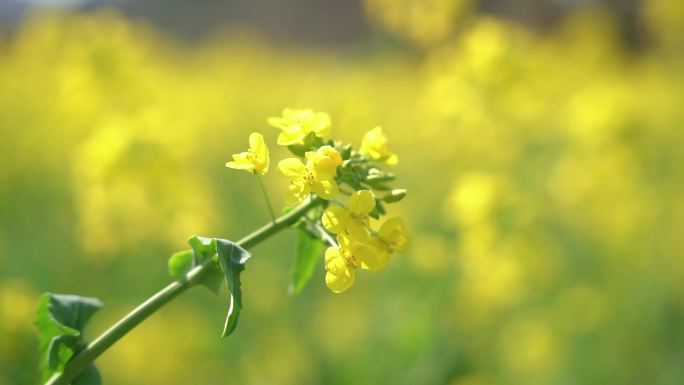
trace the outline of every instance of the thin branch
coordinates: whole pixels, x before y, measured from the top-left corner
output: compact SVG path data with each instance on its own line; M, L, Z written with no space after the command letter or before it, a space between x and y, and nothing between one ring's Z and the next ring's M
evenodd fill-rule
M100 355L143 321L173 299L188 289L212 266L213 261L210 257L202 264L195 267L184 276L166 286L137 307L98 337L69 361L63 372L54 374L44 385L68 385L91 363ZM293 224L314 207L322 203L320 199L309 199L288 213L263 226L237 242L241 247L248 249L262 242L277 233Z

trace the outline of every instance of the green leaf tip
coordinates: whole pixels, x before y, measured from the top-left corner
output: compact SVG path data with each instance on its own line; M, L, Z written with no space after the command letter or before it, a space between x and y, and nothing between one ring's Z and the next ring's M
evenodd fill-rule
M231 334L236 328L240 312L242 308L242 298L240 282L240 274L244 269L244 265L251 256L251 254L239 245L231 241L217 238L216 242L218 258L220 266L223 271L230 293L230 303L225 322L223 331L221 336L225 337Z
M82 337L82 333L87 323L95 312L102 307L102 303L99 299L74 295L63 294L45 293L40 298L36 314L35 324L38 328L40 353L41 357L40 364L42 378L45 380L55 373L63 371L65 366L71 358L83 348L86 344ZM100 382L81 382L81 384L97 384Z
M182 279L195 267L206 263L210 264L207 269L194 283L203 285L218 294L222 282L225 278L229 290L230 302L227 316L222 334L222 338L228 336L235 330L242 305L242 298L239 278L245 263L252 255L236 243L222 239L193 236L188 242L192 249L173 254L168 261L169 274L176 279Z

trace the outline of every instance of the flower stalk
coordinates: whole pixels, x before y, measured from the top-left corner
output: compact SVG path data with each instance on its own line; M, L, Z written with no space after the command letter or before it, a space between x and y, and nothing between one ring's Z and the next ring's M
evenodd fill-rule
M145 301L94 340L70 360L63 372L54 374L44 385L68 385L91 363L111 346L166 304L193 286L197 281L208 269L213 261L209 259L204 263L195 267L182 277L163 288ZM324 202L318 198L310 198L292 210L246 236L236 243L247 250L255 246L295 223L310 210Z
M262 179L259 175L256 175L259 184L265 201L271 218L273 223L274 222L276 221L276 216L275 216L273 208L266 189Z

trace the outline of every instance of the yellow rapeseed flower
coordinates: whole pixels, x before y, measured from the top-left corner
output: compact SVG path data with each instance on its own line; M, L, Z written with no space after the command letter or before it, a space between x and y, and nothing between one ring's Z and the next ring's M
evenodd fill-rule
M372 192L368 190L361 190L355 192L350 198L346 208L336 206L332 206L325 210L321 220L324 227L330 232L336 234L347 233L353 239L360 242L366 242L370 239L369 228L369 213L375 208L376 204L375 198Z
M360 151L361 154L375 160L383 161L388 165L393 166L398 163L398 159L397 155L389 150L388 140L381 127L375 127L364 135L361 146Z
M378 270L377 266L379 262L368 245L355 241L342 233L337 236L338 247L330 247L326 250L325 257L325 265L326 273L325 280L326 284L330 290L336 293L340 293L347 290L354 284L356 269L360 268L372 271Z
M265 143L264 138L260 133L255 132L250 134L249 139L250 148L245 152L233 155L233 160L226 163L227 167L240 170L244 170L253 173L257 173L263 176L268 170L270 161L268 148Z
M334 178L335 178L337 167L343 163L340 154L333 148L329 146L323 146L316 151L308 152L305 155L307 160L305 165L300 159L294 158L288 158L279 162L278 168L281 174L291 179L285 198L287 204L293 205L298 203L305 199L312 192L326 200L330 200L338 193L338 186Z
M381 226L377 235L370 240L369 244L378 262L376 265L380 270L385 266L391 253L396 252L402 252L409 248L410 242L410 235L406 229L403 220L399 217L393 217L386 220Z
M324 137L330 133L331 125L331 120L329 114L322 112L315 112L310 109L306 109L300 110L287 108L283 110L282 117L272 117L268 119L268 123L273 126L281 129L281 132L276 142L280 145L303 144L303 140L309 133L313 133L318 137Z

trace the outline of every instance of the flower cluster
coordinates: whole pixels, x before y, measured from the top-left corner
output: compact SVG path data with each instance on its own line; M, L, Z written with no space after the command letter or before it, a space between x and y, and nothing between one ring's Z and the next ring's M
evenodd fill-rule
M358 152L349 144L332 140L323 141L331 132L331 120L328 114L311 110L284 109L282 116L269 118L267 123L281 130L276 143L286 146L294 156L278 161L278 172L290 180L284 195L287 205L295 205L307 199L313 194L324 201L324 210L313 216L308 216L300 224L300 228L328 242L330 246L325 253L326 284L331 291L338 293L349 289L354 283L357 268L374 272L386 267L392 253L405 251L410 243L410 236L401 217L389 217L375 230L371 220L379 220L386 212L384 205L400 201L406 194L405 190L391 188L388 184L395 179L394 174L380 169L380 165L395 166L398 161L397 155L389 149L388 140L381 127L376 127L365 134ZM251 133L249 140L250 147L248 151L233 155L233 161L226 163L227 167L263 175L269 170L269 151L262 135L258 133ZM343 196L348 196L346 204L340 201Z

